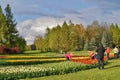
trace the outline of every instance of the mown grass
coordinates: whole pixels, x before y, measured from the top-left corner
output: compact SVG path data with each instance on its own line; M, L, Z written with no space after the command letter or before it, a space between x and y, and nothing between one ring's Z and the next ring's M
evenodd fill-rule
M41 53L39 50L34 50L32 51L25 51L24 53L18 54L5 54L5 56L64 56L64 54L52 52ZM70 53L72 53L74 55L88 55L88 51L70 51ZM0 53L0 56L4 56L4 54L1 55ZM69 52L68 51L68 53L69 53Z
M25 51L25 55L28 55L26 54L31 55L36 56L34 55L41 56L41 55L44 56L64 56L64 54L52 52L40 53L41 52L36 53L38 52L34 53L26 53ZM89 55L88 52L89 51L70 51L67 53L72 53L74 55L80 55L78 56L82 55L80 56L85 55L83 56L88 55Z
M105 64L105 69L103 70L99 70L96 68L88 70L78 71L80 72L71 73L63 75L59 75L49 76L36 78L26 79L27 80L119 80L120 78L120 58L118 59L114 59L107 61L110 63L106 65Z

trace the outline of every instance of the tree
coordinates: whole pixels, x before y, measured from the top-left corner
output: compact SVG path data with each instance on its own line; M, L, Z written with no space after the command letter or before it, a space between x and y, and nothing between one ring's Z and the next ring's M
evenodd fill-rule
M7 44L7 46L12 47L13 47L16 40L15 39L16 36L18 36L18 32L16 28L17 23L16 22L13 18L13 14L12 14L10 5L8 3L5 9L5 13L6 21L8 29L7 34L6 32L7 36L6 34Z
M88 41L87 39L84 45L84 50L89 50L90 48L90 46Z
M30 46L31 50L36 50L36 46L33 44L31 45Z
M89 46L90 44L90 49L93 50L95 50L95 46L96 46L95 42L95 38L93 37L91 40Z
M18 47L20 48L21 52L25 51L26 43L25 39L21 36L18 37L17 35L15 38L16 41L13 42L15 42L13 47L17 46Z
M3 45L7 46L8 47L19 47L22 52L25 48L26 44L26 43L25 39L20 36L19 35L17 30L16 27L17 24L15 20L13 20L13 15L11 11L11 8L9 4L8 3L5 9L5 15L3 12L1 6L0 7L0 44Z
M107 31L104 31L103 34L101 41L101 43L102 43L104 47L113 47L111 46L112 42L112 38L111 34Z
M7 40L6 39L5 37L8 35L6 34L8 30L6 23L6 20L1 7L0 5L0 45L5 45Z
M120 29L117 24L113 25L115 24L111 24L110 29L111 35L112 33L113 44L116 45L120 45Z
M61 50L65 52L67 52L70 48L70 28L66 22L65 20L64 22L61 29L61 37L60 35L61 41L60 40L61 45Z
M56 53L60 52L61 48L61 44L62 46L61 41L61 37L62 39L61 32L61 27L62 26L58 25L57 26L50 30L49 33L49 39L48 37L49 41L48 39L49 43L49 47L53 50L52 51L58 52Z
M34 45L36 46L36 50L40 50L42 52L44 48L44 44L43 39L41 36L36 36L35 40L34 41Z
M75 48L79 48L79 50L81 50L85 47L84 46L85 41L84 43L85 37L85 30L82 24L78 25L80 24L78 24L74 26L72 35L74 43L74 48L77 47Z
M50 30L51 32L50 28L46 28L46 32L44 38L44 46L46 50L46 51L50 51L49 41L50 37L49 38L50 34Z
M60 38L61 34L61 29L60 25L56 25L58 26L56 27L54 33L55 33L54 36L55 34L54 39L55 37L54 45L55 43L54 48L56 52L60 52L61 48L61 41L60 43L61 39L61 36Z
M86 31L85 38L88 39L89 42L94 36L95 38L97 33L98 35L100 28L100 26L97 20L95 20L95 22L94 20L92 24L87 26Z

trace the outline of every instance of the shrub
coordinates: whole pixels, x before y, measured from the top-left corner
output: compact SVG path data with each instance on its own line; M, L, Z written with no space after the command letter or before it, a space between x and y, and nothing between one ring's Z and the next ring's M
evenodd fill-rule
M3 54L10 52L10 49L5 46L0 46L0 53L2 54L5 53Z
M20 51L19 47L15 47L11 48L4 46L0 46L0 54L14 54L18 53L16 54L20 53Z
M20 48L18 47L14 47L12 48L11 49L11 53L14 53L12 54L16 53L18 53L16 54L20 53Z
M4 50L5 46L0 46L0 54L4 52Z

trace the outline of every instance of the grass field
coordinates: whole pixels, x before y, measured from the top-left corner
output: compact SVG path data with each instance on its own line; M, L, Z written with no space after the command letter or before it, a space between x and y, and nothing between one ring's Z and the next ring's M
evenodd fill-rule
M49 76L36 78L26 79L24 80L119 80L120 78L120 58L118 59L114 59L107 61L110 63L106 65L105 64L105 69L103 70L99 70L96 68L88 70L78 71L80 72L71 73L63 75L59 75Z
M24 53L18 54L5 54L5 56L51 56L53 57L56 56L54 57L59 56L64 56L64 54L63 54L52 52L40 53L40 51L38 50L35 50L31 51L25 51ZM89 55L88 52L89 51L70 51L70 53L72 53L74 55L80 55L78 56L82 55L80 56L85 55L83 56L88 55ZM4 56L4 54L0 54L0 56Z

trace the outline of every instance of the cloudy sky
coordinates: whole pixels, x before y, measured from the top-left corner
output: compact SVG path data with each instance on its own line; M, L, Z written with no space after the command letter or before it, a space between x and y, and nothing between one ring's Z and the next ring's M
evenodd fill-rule
M57 25L57 24L61 24L64 22L62 21L67 21L71 20L73 23L78 24L82 24L85 26L92 23L94 20L98 20L99 22L116 23L119 25L120 25L120 4L119 6L120 0L0 0L0 4L4 10L6 4L10 4L11 8L14 15L14 19L16 19L17 23L17 28L21 36L22 36L26 39L27 43L28 44L32 44L35 37L35 36L40 35L44 35L45 31L46 28L49 27L51 28Z

